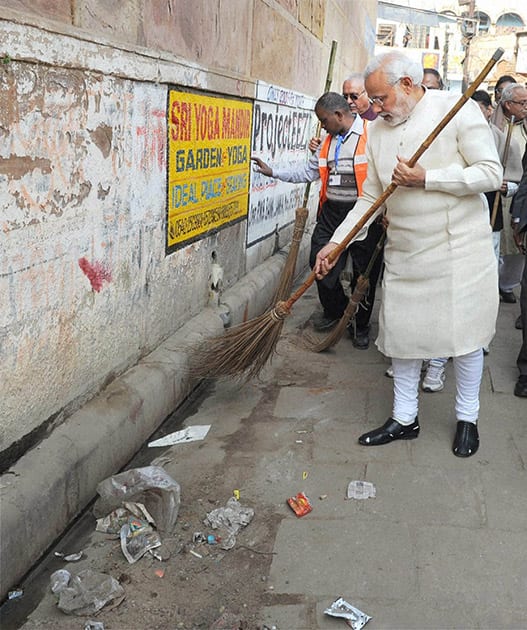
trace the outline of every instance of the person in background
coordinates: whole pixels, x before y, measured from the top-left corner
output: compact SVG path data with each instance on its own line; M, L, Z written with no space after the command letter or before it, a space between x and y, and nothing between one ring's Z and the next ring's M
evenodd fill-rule
M418 404L419 379L423 356L452 356L456 380L456 429L452 449L457 457L470 457L478 451L479 392L483 370L483 348L493 338L498 309L497 272L486 206L481 194L488 188L498 189L502 180L502 169L490 130L476 103L470 99L442 131L414 166L410 166L408 159L457 102L457 97L441 91L425 90L422 85L423 71L419 64L398 51L374 57L365 70L365 85L371 102L380 119L370 129L367 148L369 168L362 194L327 244L318 254L314 270L318 277L323 278L338 261L327 258L391 182L398 188L376 213L388 215L385 265L377 347L386 356L391 357L394 371L394 403L391 417L381 426L360 436L359 443L365 446L383 445L396 440L416 439L419 435Z
M347 328L354 346L359 349L368 349L370 342L369 333L371 316L374 305L378 279L382 269L382 250L371 272L368 293L357 312L353 322ZM348 103L350 110L354 115L358 115L365 121L370 121L376 119L376 114L370 104L364 85L364 79L362 73L352 73L342 83L342 94ZM350 286L352 292L355 288L358 277L366 268L380 236L379 226L376 224L371 226L369 236L363 241L358 241L348 249L352 267L352 276ZM311 139L309 147L312 152L316 151L323 140L319 137ZM320 329L320 320L315 316L314 327ZM323 244L327 243L327 235L325 235ZM341 290L336 286L337 291Z
M493 235L494 250L498 265L498 271L502 261L500 254L501 242L501 234L504 224L502 199L512 197L517 190L522 171L520 148L516 140L511 137L506 164L504 164L504 156L507 139L506 134L490 121L493 111L490 96L485 90L478 90L471 96L479 105L484 116L489 123L500 159L504 168L504 179L499 190L485 193L489 207L489 213ZM503 301L510 301L506 293L503 299ZM483 349L486 355L489 351L489 347ZM497 199L496 212L494 209ZM515 299L513 292L511 296Z
M522 334L522 344L517 359L517 364L519 371L519 376L514 389L514 396L527 398L527 164L524 168L523 176L520 182L518 191L513 200L511 212L512 217L514 238L520 252L520 254L524 256L525 260L521 283L520 304L521 313L520 318ZM527 152L524 157L527 161Z
M496 197L498 194L498 203L494 226L492 224L494 249L497 260L499 264L500 252L500 233L503 228L503 224L502 197L512 197L516 191L522 175L521 153L519 145L515 139L511 137L507 160L507 164L503 164L504 153L506 142L506 134L490 121L493 111L490 95L484 90L476 90L471 98L477 102L485 118L489 124L500 159L504 168L504 179L499 191L495 191L485 192L489 207L490 216L492 219L492 213Z
M351 112L359 115L365 120L375 120L376 114L369 102L367 94L364 85L364 79L362 73L352 73L343 81L342 88L342 95L348 102Z
M508 81L508 75L505 80L501 77L497 85L501 89L500 98L490 121L505 133L514 115L514 122L512 126L512 137L519 145L521 155L525 151L527 144L527 88L517 83ZM500 250L501 262L499 272L499 289L501 301L514 304L517 300L513 289L519 285L521 280L524 261L524 257L519 255L513 238L512 227L510 221L510 199L503 199L504 224L501 234Z
M516 81L513 76L507 75L501 75L498 79L494 87L494 106L496 109L501 99L501 95L504 88L511 84L516 83Z
M358 114L360 104L355 113L350 109L348 100L356 102L362 95L358 85L348 99L341 95L330 91L318 99L314 110L327 134L307 163L293 170L271 167L255 156L251 158L256 164L259 171L264 175L291 182L306 182L321 179L320 202L316 225L312 235L310 261L313 266L317 253L328 241L330 237L354 204L361 191L367 170L366 149L366 124ZM340 282L340 275L345 266L346 255L326 278L317 280L317 289L323 312L313 323L316 330L324 332L334 327L342 316L349 301ZM365 350L369 344L369 320L373 306L373 299L382 261L377 259L370 277L370 290L365 308L360 307L349 331L355 346ZM359 273L364 271L382 231L382 226L375 224L369 232L367 242L352 250L353 262Z
M439 72L433 68L423 68L423 79L422 84L429 89L440 90L444 90L444 83L442 78Z

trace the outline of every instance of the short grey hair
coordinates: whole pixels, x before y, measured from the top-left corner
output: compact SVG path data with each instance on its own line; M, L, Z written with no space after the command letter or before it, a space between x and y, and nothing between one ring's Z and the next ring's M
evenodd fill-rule
M501 94L500 103L512 101L515 99L515 92L519 89L525 89L525 85L517 83L513 83L506 86L503 90Z
M362 84L364 81L364 77L363 73L359 72L354 72L345 78L343 82L350 81L360 81Z
M388 83L393 85L401 78L406 76L412 79L413 85L420 85L423 79L423 69L420 63L413 60L404 54L398 51L393 51L375 56L367 65L364 74L365 79L369 77L373 72L382 69L386 75Z

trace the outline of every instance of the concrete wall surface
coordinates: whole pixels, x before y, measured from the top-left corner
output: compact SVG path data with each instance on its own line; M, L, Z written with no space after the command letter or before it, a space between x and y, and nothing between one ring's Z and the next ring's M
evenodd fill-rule
M147 0L125 3L6 0L0 7L0 473L8 468L66 422L87 403L209 305L212 261L222 266L224 291L236 286L253 266L289 243L292 226L247 248L247 219L214 231L167 255L167 95L170 87L190 88L228 97L254 99L258 80L316 97L322 92L332 39L339 45L334 71L334 90L348 72L362 69L373 46L376 0ZM260 299L231 308L232 322L259 314L266 306ZM94 483L73 498L63 519L71 519L94 493ZM42 551L65 522L61 521L37 546ZM128 449L128 458L141 443L142 432ZM154 415L158 425L170 409Z

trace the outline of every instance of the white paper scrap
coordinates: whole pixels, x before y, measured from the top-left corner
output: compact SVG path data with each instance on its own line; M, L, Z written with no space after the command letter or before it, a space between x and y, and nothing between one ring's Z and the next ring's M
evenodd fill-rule
M195 425L167 435L152 442L148 443L148 447L160 447L201 440L205 438L209 430L211 425Z
M347 498L350 499L352 498L357 499L375 498L376 494L376 490L375 486L371 483L366 481L359 480L355 481L351 481L348 486L347 491Z

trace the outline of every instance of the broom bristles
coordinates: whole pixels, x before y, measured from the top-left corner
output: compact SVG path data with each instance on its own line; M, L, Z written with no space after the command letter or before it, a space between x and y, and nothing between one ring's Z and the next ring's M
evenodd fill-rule
M292 288L298 252L309 212L306 208L298 208L296 212L292 240L286 261L282 270L274 300L276 304L272 309L257 317L226 330L223 335L206 340L193 349L190 364L190 374L197 378L211 378L232 377L247 380L257 377L265 365L272 357L281 334L285 317L291 312L283 300L288 296Z
M236 377L242 380L248 380L258 376L261 371L273 354L282 330L285 318L291 313L280 301L274 308L256 318L242 323L226 331L224 335L205 340L193 350L190 366L191 375L198 378Z
M311 335L306 335L305 344L308 349L313 352L322 352L334 346L339 341L357 312L361 302L368 290L369 286L369 279L361 275L357 280L356 286L345 310L338 323L326 337L320 341L316 340Z

